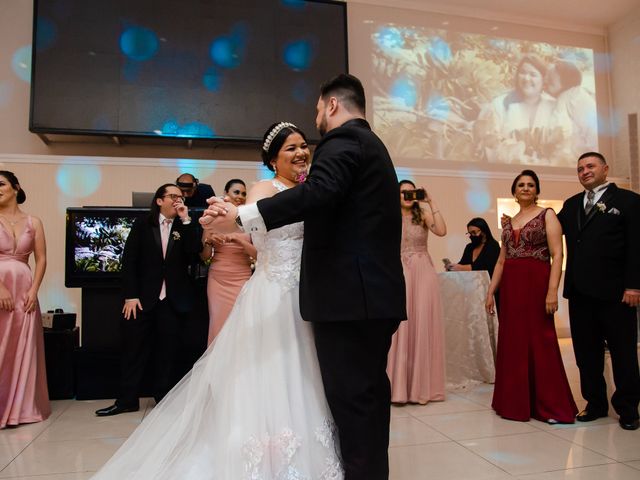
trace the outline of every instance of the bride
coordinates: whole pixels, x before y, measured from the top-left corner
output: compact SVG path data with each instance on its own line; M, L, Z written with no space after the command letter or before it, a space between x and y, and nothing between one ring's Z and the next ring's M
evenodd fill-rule
M310 323L301 320L298 302L299 271L304 228L301 222L258 234L252 234L252 240L258 251L255 273L243 288L223 329L193 368L150 414L93 479L170 480L343 480L343 470L340 463L335 428L325 397ZM304 179L310 159L310 152L303 132L292 124L283 122L272 125L265 133L262 154L265 165L276 174L273 179L260 182L251 189L247 201L251 203L292 187Z

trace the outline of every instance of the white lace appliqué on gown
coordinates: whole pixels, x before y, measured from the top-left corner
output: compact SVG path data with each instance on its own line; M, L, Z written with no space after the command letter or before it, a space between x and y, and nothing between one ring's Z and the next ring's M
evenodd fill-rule
M298 223L251 236L258 253L255 272L243 288L232 311L219 335L191 371L148 416L114 456L92 479L98 480L343 480L343 470L339 460L336 431L325 398L310 324L301 320L298 302L298 284L304 224ZM286 189L280 182L272 181L278 190Z

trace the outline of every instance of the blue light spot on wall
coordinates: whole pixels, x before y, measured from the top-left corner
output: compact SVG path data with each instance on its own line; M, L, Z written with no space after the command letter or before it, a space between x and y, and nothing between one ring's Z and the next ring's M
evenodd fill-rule
M378 45L381 49L386 50L404 47L405 41L399 29L392 27L382 27L376 32L375 37L376 41Z
M158 52L159 42L156 33L149 29L144 27L128 27L122 34L120 38L120 46L121 50L127 57L137 61L143 61L151 58Z
M20 48L15 52L12 58L12 67L14 72L19 78L28 83L30 83L31 77L31 55L32 49L31 45L27 45Z
M203 76L203 84L208 91L216 92L220 90L222 81L222 75L219 70L219 69L214 66L210 66L206 71Z
M257 178L258 180L262 180L273 179L274 177L274 172L268 169L265 165L261 165L258 170L257 174Z
M299 40L297 41L286 44L284 48L283 57L285 64L295 71L302 71L307 69L310 67L314 54L313 48L310 42L306 40Z
M594 71L597 73L606 73L610 72L612 64L614 58L612 54L606 53L599 53L595 52L594 55Z
M292 96L295 101L300 104L307 106L311 100L311 96L316 92L307 81L300 79L294 85L292 91Z
M490 193L485 181L481 179L467 177L466 181L468 185L468 189L465 194L466 203L471 211L476 214L484 214L490 209L492 201ZM472 175L471 171L468 175Z
M430 97L427 104L426 111L427 115L436 120L442 121L446 121L449 115L450 111L450 106L448 101L440 95L436 94Z
M415 107L417 100L417 89L414 81L406 77L400 77L392 84L390 95L395 99L397 103L401 103L408 107Z
M415 179L414 174L412 169L405 167L396 167L395 170L397 177L398 181L404 180L408 180L415 181Z
M436 37L431 43L428 50L432 58L437 61L445 65L449 64L452 58L452 53L449 44L439 37Z
M38 293L38 299L43 311L57 308L61 308L65 311L77 312L78 310L77 305L71 299L69 295L69 290L64 287L64 277L63 273L47 273L47 282L44 282Z
M229 35L220 36L213 40L210 47L210 55L215 64L221 67L230 69L238 67L244 60L245 47L247 40L247 27L243 24L237 24L232 29Z
M207 177L211 175L215 172L217 165L217 160L204 160L182 159L178 159L177 162L178 176L187 173L194 175L201 183ZM209 183L205 181L204 183Z
M38 51L43 51L47 49L52 46L55 41L57 37L57 29L54 23L50 20L46 18L42 17L37 17L37 30L36 47Z
M69 197L76 198L80 198L88 196L96 192L101 183L101 170L99 166L91 165L63 164L58 168L56 176L56 182L60 190Z
M306 2L302 0L281 0L282 5L294 9L303 10L306 6Z

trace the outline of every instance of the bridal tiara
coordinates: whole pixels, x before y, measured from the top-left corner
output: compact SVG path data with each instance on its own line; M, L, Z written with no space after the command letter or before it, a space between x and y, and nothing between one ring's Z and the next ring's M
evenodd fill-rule
M298 128L294 124L287 122L281 122L274 126L265 139L262 147L263 151L268 152L270 146L272 142L281 130L288 127Z

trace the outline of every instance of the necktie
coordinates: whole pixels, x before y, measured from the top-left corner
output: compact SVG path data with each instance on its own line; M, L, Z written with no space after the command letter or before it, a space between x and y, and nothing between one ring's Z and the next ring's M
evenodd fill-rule
M171 228L172 220L168 219L164 219L161 225L161 239L163 258L166 256L167 247ZM162 300L166 297L166 283L164 279L163 280L161 290L159 295L159 299Z
M594 202L595 192L591 190L587 192L587 202L585 206L585 214L588 216L594 205Z

